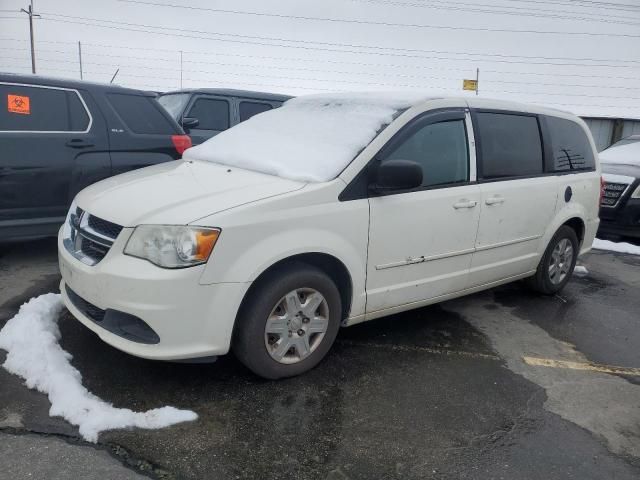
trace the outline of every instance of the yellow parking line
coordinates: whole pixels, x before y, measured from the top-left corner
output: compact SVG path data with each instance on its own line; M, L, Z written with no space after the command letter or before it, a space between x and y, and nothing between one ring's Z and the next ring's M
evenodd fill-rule
M616 366L604 365L587 362L576 362L533 357L523 356L523 361L529 365L556 368L591 371L614 374L637 376L640 376L640 368L631 368Z

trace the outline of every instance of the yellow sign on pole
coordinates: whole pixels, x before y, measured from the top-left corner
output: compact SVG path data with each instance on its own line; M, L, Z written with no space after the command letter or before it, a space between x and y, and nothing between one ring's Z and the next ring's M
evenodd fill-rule
M464 79L463 82L463 90L477 91L477 80L468 79Z

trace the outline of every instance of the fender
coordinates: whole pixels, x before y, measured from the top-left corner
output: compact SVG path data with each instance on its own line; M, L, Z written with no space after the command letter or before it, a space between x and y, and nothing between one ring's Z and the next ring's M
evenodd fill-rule
M560 209L556 214L553 221L548 226L544 234L541 238L538 250L539 258L543 255L551 239L560 227L568 221L575 218L581 220L585 228L583 243L587 240L587 233L589 224L586 209L580 204L573 202L563 203ZM581 245L581 253L584 253ZM563 199L559 198L559 203Z
M351 316L363 313L365 305L365 281L369 220L367 199L351 202L337 202L285 208L263 210L259 205L247 206L245 215L221 215L214 219L208 219L207 223L217 223L222 230L219 242L215 247L207 266L200 279L200 284L227 283L249 283L254 281L271 266L283 260L296 255L314 253L326 254L335 258L345 266L351 278L353 296L351 308ZM234 223L233 219L241 219L240 223Z

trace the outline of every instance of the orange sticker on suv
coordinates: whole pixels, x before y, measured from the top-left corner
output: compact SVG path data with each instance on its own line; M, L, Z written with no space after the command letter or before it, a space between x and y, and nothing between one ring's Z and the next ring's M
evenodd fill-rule
M28 96L24 96L8 94L8 103L7 108L9 112L21 114L30 114L30 100Z

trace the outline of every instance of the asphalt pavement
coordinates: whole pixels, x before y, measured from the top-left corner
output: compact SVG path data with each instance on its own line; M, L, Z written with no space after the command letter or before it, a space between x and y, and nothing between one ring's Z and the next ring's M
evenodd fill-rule
M96 446L81 441L76 429L60 418L49 417L47 397L26 388L20 379L0 370L0 478L91 478L95 472L105 472L101 478L138 478L142 474L157 478L212 479L545 479L640 479L640 257L596 251L581 259L589 271L585 278L574 278L560 295L547 297L531 293L519 282L471 296L343 329L332 352L316 369L301 377L275 382L257 379L229 354L213 364L184 364L155 362L134 358L109 347L64 311L60 320L63 347L73 355L73 365L81 371L86 388L116 406L142 410L168 405L195 410L200 419L161 430L118 430L102 433ZM59 279L54 241L41 241L19 246L0 246L0 327L15 314L20 305L34 295L57 290Z

